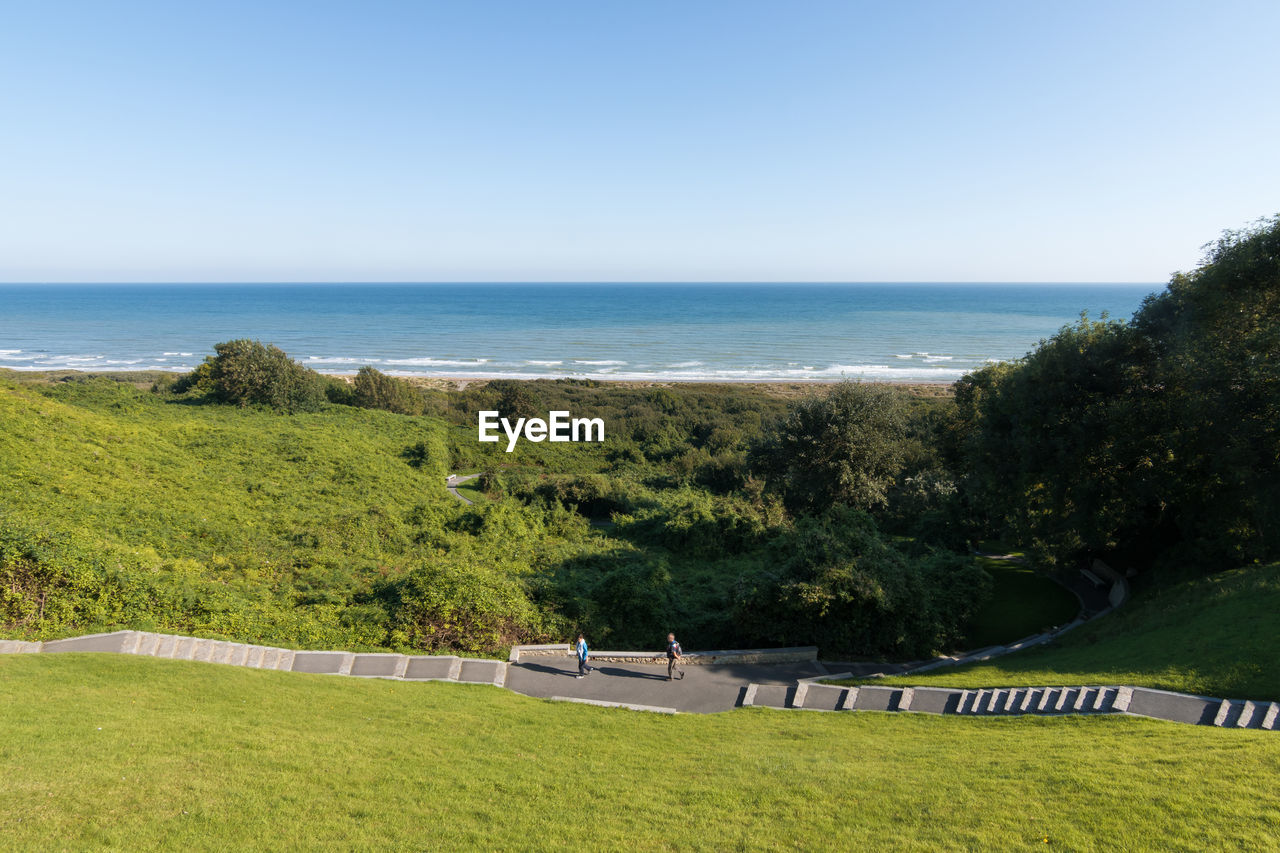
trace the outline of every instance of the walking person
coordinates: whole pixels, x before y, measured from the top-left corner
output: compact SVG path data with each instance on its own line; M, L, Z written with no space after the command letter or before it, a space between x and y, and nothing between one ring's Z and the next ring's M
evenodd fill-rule
M588 672L593 671L594 667L589 666L587 662L589 654L589 650L588 645L583 634L580 633L577 639L576 650L579 672L576 678L584 678Z
M674 633L669 633L667 640L668 680L673 680L675 673L679 671L679 677L683 679L684 673L680 663L682 656L682 649L680 644L676 639Z

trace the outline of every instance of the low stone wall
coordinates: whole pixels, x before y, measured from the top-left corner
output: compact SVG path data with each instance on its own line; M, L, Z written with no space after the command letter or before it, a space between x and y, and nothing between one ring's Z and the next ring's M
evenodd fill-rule
M813 646L773 649L717 650L684 653L682 663L688 665L726 664L778 664L816 661L818 649ZM631 663L665 665L667 660L665 652L593 650L588 657L594 662ZM509 658L510 663L518 663L541 657L570 657L574 655L573 647L567 644L518 646L512 648Z

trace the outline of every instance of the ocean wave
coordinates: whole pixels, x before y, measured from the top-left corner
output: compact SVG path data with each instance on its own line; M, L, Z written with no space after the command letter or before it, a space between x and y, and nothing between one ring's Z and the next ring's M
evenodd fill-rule
M811 365L796 367L773 367L760 365L738 368L696 368L640 370L636 369L624 370L615 365L588 371L559 371L557 375L573 378L624 381L759 382L814 381L838 381L842 379L861 379L891 382L950 382L959 379L967 370L957 367L902 367L885 364L832 364L821 368ZM549 373L524 370L496 370L470 371L390 370L391 375L444 377L473 375L477 378L544 379Z
M671 368L676 369L684 369L705 366L702 361L693 360L693 361L680 362L670 365Z
M185 357L189 357L195 354L191 352L163 352L162 355L166 357L179 356Z
M427 357L419 358L395 359L385 359L386 364L414 366L453 366L474 367L488 364L491 360L487 358L470 359L466 360L440 359Z
M911 354L896 354L895 357L899 359L911 359L915 357Z
M617 360L595 360L575 359L573 363L577 364L593 366L625 366L629 362Z
M528 360L523 363L530 366L556 366L564 364L562 360Z
M308 356L304 361L309 364L359 364L363 365L370 364L379 363L382 359L330 356Z
M59 366L83 363L93 363L107 360L105 356L100 354L96 355L55 355L42 357L42 363L51 366Z
M953 356L943 356L940 355L936 356L928 356L923 359L925 363L933 363L953 360Z

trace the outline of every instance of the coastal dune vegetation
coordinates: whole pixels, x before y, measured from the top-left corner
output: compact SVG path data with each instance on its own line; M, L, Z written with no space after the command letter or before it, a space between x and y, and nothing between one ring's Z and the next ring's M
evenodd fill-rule
M765 386L496 380L456 389L429 388L367 367L351 378L317 375L274 347L247 339L222 342L193 373L139 384L101 376L0 374L0 591L0 628L8 637L37 638L121 627L153 629L283 645L500 654L513 643L557 640L583 629L600 645L649 648L674 629L698 647L817 644L826 658L918 659L998 636L1001 627L974 623L1003 580L970 553L980 542L1001 541L1018 547L1039 575L1069 577L1098 558L1132 574L1138 597L1223 570L1253 571L1280 557L1280 219L1222 236L1196 270L1178 275L1129 320L1081 318L1017 361L990 365L959 380L952 395L857 383L793 390ZM519 443L513 451L475 441L477 411L529 418L553 409L605 420L602 444ZM470 471L482 500L466 506L443 490L446 474ZM1022 587L1027 598L1062 594L1047 581Z

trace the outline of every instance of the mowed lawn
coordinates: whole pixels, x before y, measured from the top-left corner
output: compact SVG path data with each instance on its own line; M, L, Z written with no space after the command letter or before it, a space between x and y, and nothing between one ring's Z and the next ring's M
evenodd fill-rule
M672 717L533 700L493 687L346 679L117 655L0 655L0 848L20 850L466 849L627 850L819 849L1144 850L1275 849L1280 839L1280 737L1266 732L1212 729L1130 718L965 719L906 714L825 714L748 709L717 715Z
M1226 698L1280 700L1280 652L1276 651L1280 631L1280 563L1223 572L1158 589L1140 590L1118 610L1069 632L1056 643L977 664L894 678L878 679L876 683L967 687L1103 684L1139 685Z

